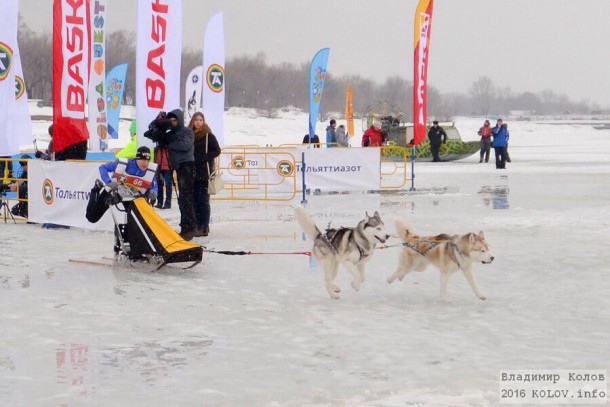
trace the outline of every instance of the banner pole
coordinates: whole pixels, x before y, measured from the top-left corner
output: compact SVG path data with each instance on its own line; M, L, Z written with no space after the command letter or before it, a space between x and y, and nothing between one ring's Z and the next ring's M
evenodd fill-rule
M302 199L301 204L306 204L307 202L306 197L305 199L306 193L305 173L306 166L305 161L305 154L306 153L302 152L302 164L301 168L302 172Z
M415 191L414 182L415 175L414 171L415 153L415 147L414 145L411 149L411 186L410 191Z

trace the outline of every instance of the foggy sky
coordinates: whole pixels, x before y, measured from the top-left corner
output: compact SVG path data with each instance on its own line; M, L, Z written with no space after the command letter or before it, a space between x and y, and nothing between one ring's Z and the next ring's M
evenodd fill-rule
M429 84L444 92L467 92L473 82L483 75L490 77L496 86L509 87L516 92L549 90L567 95L574 101L586 100L610 107L610 55L608 44L610 37L610 0L435 0L434 5L428 75ZM209 17L220 10L224 12L226 58L242 55L264 54L268 63L308 63L318 49L330 46L328 72L335 75L352 74L382 82L389 76L397 75L412 82L413 70L413 21L417 0L379 0L366 2L361 0L183 0L183 45L197 50L202 47L204 29ZM29 26L39 32L50 32L52 21L52 0L20 0L20 12ZM135 31L136 0L107 0L107 31L128 29Z

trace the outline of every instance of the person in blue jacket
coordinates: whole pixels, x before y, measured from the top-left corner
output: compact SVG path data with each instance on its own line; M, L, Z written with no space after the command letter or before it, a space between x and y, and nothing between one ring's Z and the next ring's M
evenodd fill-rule
M492 145L494 149L495 153L496 165L496 169L506 169L507 153L507 149L509 134L507 129L507 125L503 123L502 119L498 119L496 125L492 131L493 140Z
M156 200L158 187L155 175L156 164L150 163L151 155L149 148L144 146L137 149L136 158L120 159L100 165L99 169L101 180L97 179L92 189L86 211L86 218L92 223L98 222L110 206L123 202L127 204L137 196L145 196L152 204Z

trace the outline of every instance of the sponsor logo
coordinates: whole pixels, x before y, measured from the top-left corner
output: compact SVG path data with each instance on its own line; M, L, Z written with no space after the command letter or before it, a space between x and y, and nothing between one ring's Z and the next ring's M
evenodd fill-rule
M46 205L50 205L54 202L53 184L51 180L47 178L48 179L45 179L42 185L42 191L41 189L43 200Z
M25 86L23 78L19 76L15 76L15 99L18 100L24 94L25 90Z
M279 161L276 167L277 171L280 175L284 177L288 177L292 175L294 171L294 166L292 162L288 160L283 160Z
M224 85L224 70L219 64L213 64L209 66L206 74L208 87L214 92L219 93L223 91Z
M315 103L319 103L321 99L326 74L326 70L321 67L316 67L314 74L314 81L312 85L312 99Z
M169 11L169 4L162 4L160 0L151 1L152 15L152 20L150 38L158 46L149 50L148 54L146 67L148 71L145 83L147 107L162 109L165 103L166 77L166 73L164 67L164 58L166 47L167 21L166 17Z
M240 169L244 169L245 167L245 160L243 156L234 156L231 161L231 165L233 168Z
M64 116L74 118L83 118L85 105L85 83L88 73L88 48L86 47L88 35L85 31L87 10L84 0L72 0L67 2L63 3L62 28L62 50L64 63L63 68L61 92L62 96L62 109Z
M11 48L6 44L0 41L0 81L4 80L8 75L9 72L12 65L13 57L13 52Z
M199 82L199 75L195 74L194 74L191 79L193 84L195 84Z

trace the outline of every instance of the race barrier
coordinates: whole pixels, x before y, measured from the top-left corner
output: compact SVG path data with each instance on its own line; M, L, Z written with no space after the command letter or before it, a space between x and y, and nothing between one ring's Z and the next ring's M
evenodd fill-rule
M216 162L225 183L225 188L219 194L211 196L211 200L244 200L293 201L299 192L304 194L306 190L335 191L380 191L404 188L409 180L413 183L414 175L412 158L412 150L395 146L390 159L382 154L385 147L321 149L295 145L278 147L234 146L225 147ZM86 208L94 181L99 177L99 161L65 161L57 162L31 159L29 163L28 182L29 221L37 223L52 223L95 230L113 230L113 222L109 211L97 224L90 224L85 217ZM410 179L407 165L411 161Z
M90 194L95 181L99 176L99 162L85 161L58 161L30 160L28 168L28 183L29 221L36 223L49 223L95 230L112 231L114 226L110 210L95 224L89 223L85 216L86 209Z

